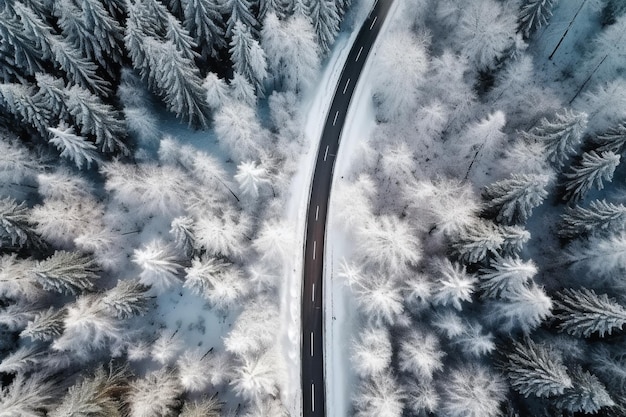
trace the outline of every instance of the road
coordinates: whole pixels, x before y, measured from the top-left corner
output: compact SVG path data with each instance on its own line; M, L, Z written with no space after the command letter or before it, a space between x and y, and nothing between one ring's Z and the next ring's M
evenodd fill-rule
M326 220L335 159L339 147L340 137L353 93L366 60L391 6L393 0L377 0L360 30L351 49L338 82L322 135L315 168L308 209L305 245L304 277L302 299L302 339L301 343L303 408L303 417L321 417L326 415L325 402L323 335L323 291L324 251Z

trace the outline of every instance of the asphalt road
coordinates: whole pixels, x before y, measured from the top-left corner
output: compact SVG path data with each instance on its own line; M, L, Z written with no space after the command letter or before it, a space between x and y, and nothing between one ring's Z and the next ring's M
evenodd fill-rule
M393 0L377 0L373 8L360 30L351 49L341 74L326 121L319 147L308 210L305 245L304 278L302 298L302 371L303 417L321 417L326 415L325 402L323 335L323 289L324 249L326 221L334 164L347 111L357 82L370 51L390 8Z

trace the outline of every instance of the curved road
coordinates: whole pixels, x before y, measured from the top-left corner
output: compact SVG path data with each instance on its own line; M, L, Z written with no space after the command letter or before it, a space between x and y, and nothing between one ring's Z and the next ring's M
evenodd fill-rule
M321 140L312 184L308 210L305 245L304 280L302 298L302 339L301 343L303 408L303 417L321 417L326 415L325 404L325 387L324 380L322 283L324 266L323 262L326 219L335 158L338 150L341 133L351 98L365 62L389 10L393 0L376 0L372 10L357 35L341 74L326 121Z

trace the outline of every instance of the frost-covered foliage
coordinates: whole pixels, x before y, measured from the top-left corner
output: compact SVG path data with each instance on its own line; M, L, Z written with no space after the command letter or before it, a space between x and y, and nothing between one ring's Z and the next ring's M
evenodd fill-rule
M163 292L180 282L179 274L182 266L176 253L166 244L160 240L154 240L146 245L145 248L136 250L132 259L142 270L139 276L141 284L153 287L157 292Z
M182 390L176 377L173 373L166 370L158 370L149 374L144 378L135 380L130 383L129 393L127 399L129 412L128 417L166 417L172 415L175 409L180 403L180 397Z
M360 377L370 377L379 374L388 369L392 355L392 347L388 332L384 328L374 327L369 327L362 330L357 339L353 340L352 347L351 360L355 370Z
M505 386L501 378L483 366L465 366L453 371L450 376L450 383L444 390L443 403L442 412L447 417L477 417L481 416L494 417L499 414L500 403L505 399Z
M586 289L578 290L569 289L562 292L558 295L557 306L559 312L556 316L560 321L559 328L570 334L577 336L589 337L596 332L601 338L606 334L611 335L613 330L621 330L626 320L626 308L604 294L597 295L593 290Z

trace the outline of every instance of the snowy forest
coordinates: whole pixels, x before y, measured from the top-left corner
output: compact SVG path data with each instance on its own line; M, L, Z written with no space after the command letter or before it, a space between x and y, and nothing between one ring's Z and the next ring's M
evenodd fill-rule
M328 67L375 1L363 0L0 0L0 417L283 417L300 415L293 368L299 366L299 337L292 334L300 303L288 304L293 282L300 282L304 223L286 212L310 186L306 177L317 142L305 130L312 113L311 98L328 77ZM626 416L626 186L626 168L620 164L626 140L626 0L396 0L360 82L368 87L364 99L372 110L353 119L372 128L352 141L341 139L349 162L332 186L329 242L348 242L334 255L338 273L329 278L343 286L351 330L341 336L349 358L337 372L346 382L348 416L365 417Z

